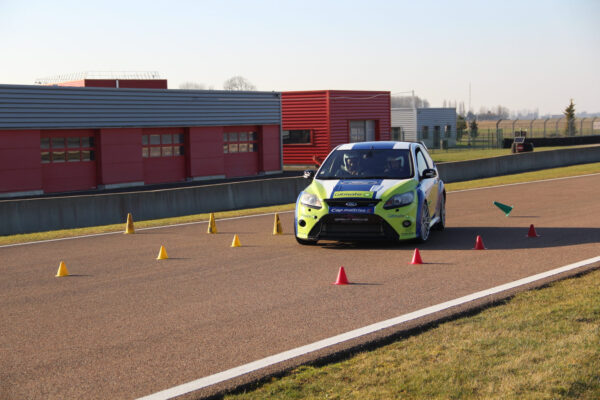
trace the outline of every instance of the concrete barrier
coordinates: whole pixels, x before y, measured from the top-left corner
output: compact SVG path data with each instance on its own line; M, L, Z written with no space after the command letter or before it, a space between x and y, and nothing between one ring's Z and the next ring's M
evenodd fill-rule
M537 170L571 165L600 162L600 146L591 146L568 149L511 154L504 156L475 160L457 162L441 163L437 164L438 170L442 179L447 183L471 180Z
M131 212L135 220L146 220L221 211L291 203L295 202L299 192L307 186L308 181L301 177L290 177L259 180L171 189L122 193L0 201L0 235L6 235L112 224L125 223L127 214ZM448 183L503 175L540 169L585 163L600 162L600 146L517 154L478 160L438 164L440 176Z
M307 185L307 181L301 177L269 179L161 190L106 194L0 201L0 235L6 235L112 224L125 223L127 214L132 213L135 220L146 220L204 213L291 203L295 202L300 191Z

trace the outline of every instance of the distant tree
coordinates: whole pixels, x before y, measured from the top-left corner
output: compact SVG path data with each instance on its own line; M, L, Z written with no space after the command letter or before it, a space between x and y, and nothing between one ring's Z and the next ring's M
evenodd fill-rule
M470 133L471 138L476 138L478 135L478 126L477 121L478 120L474 119L469 123L469 127Z
M253 91L257 88L245 78L241 76L235 76L230 78L224 82L223 88L226 90L239 91Z
M467 128L467 124L466 120L462 115L458 114L457 117L457 122L456 126L457 132L457 141L460 141Z
M189 89L206 90L206 85L194 82L188 81L185 82L179 85L179 88L182 89Z
M414 102L414 108L430 108L430 103L426 99L422 99L418 96L414 96L414 98L411 96L391 96L391 107L394 108L413 107L413 100Z
M566 136L573 136L577 133L575 125L575 104L573 103L573 99L571 99L569 104L566 108L564 112L565 118L566 116L567 126L565 132Z

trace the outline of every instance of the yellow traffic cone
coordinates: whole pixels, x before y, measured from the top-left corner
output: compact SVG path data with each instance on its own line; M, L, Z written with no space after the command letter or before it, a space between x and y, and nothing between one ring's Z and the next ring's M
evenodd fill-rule
M135 233L132 217L131 213L128 213L127 215L127 219L126 228L124 233L127 234L131 234Z
M280 219L277 213L275 213L274 221L273 234L274 235L278 235L283 233L281 224Z
M59 268L57 272L56 277L62 277L69 276L69 273L64 262L62 260L59 265Z
M241 243L237 234L235 234L232 242L231 247L241 247Z
M161 245L157 259L157 260L168 259L168 257L165 247Z
M214 213L210 213L209 223L208 226L207 233L211 234L215 234L217 233L217 229L214 216Z

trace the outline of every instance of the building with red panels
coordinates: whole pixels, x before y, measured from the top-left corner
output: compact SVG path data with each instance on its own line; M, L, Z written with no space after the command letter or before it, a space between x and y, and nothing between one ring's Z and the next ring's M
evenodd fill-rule
M0 197L9 197L84 190L137 186L149 184L240 177L277 173L282 171L280 92L250 92L46 86L0 85Z
M283 162L287 165L304 165L317 163L326 157L330 150L342 143L378 140L390 140L391 102L390 91L356 91L322 90L320 91L306 91L282 92L282 125L283 147Z

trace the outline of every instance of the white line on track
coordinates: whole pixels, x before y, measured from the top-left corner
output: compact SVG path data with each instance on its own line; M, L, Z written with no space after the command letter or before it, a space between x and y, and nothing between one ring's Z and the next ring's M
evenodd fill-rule
M600 262L599 256L571 264L478 292L455 299L370 325L338 335L274 355L205 377L168 389L143 397L137 400L158 400L169 399L220 383L269 366L323 349L327 347L347 341L435 313L524 285L531 283L565 272Z
M600 175L600 173L593 173L595 174L590 174L540 180L526 182L514 183L502 185L491 186L469 189L450 191L447 193L457 193L469 191L481 190L497 188L534 183L546 182L559 180L579 178ZM124 233L121 230L116 232L110 232L87 235L69 237L28 242L4 245L0 245L0 249L4 248L29 245L52 242L77 239L104 236ZM294 212L294 210L284 211L249 215L245 216L233 217L219 219L216 221L223 221L240 219L257 217L271 215L277 213L281 214ZM139 231L167 228L190 225L208 223L207 219L206 221L200 221L176 224L161 226L135 229Z

